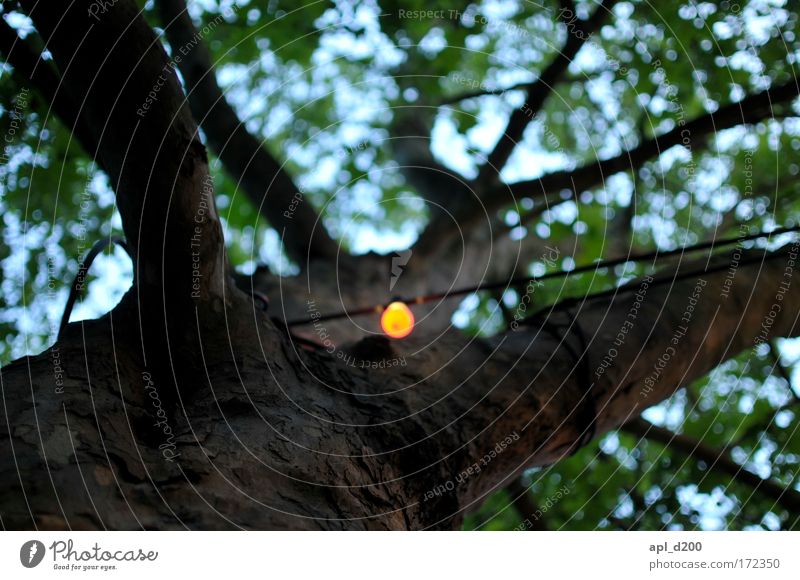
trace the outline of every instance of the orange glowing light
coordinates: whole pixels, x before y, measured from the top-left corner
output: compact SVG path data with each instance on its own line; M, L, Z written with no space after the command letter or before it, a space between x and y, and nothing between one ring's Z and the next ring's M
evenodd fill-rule
M403 338L409 335L413 329L415 320L413 314L407 305L402 302L397 301L389 304L382 313L380 322L383 330L389 337L397 339Z

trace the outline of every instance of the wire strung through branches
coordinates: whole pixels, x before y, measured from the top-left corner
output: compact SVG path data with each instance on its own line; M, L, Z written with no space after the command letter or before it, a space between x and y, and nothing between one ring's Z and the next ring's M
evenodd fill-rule
M420 295L410 299L396 297L391 301L400 301L412 306L438 300L443 300L487 290L515 288L543 280L568 277L573 275L626 264L657 260L707 249L715 249L758 239L790 233L800 232L800 226L792 226L748 235L705 242L665 251L656 251L607 260L601 260L568 270L560 270L546 273L541 276L528 276L512 278L506 281L480 284L440 293ZM130 251L124 239L119 236L112 236L95 243L81 265L73 281L59 327L58 338L62 337L87 273L95 258L106 248L115 244L121 246L130 257ZM287 328L323 321L370 314L381 314L385 307L384 303L367 307L337 312L310 318L297 319L284 322L281 325ZM655 279L650 285L657 285L678 280L686 277L728 268L726 264L724 268L705 268L685 273L679 276L667 276ZM583 299L592 299L627 291L631 288L622 287L613 288L584 296ZM262 309L268 308L268 299L252 292L254 298L263 302ZM562 304L571 304L574 300L566 299ZM765 256L762 260L768 260L776 256Z
M753 240L790 233L800 232L800 226L793 226L742 236L709 241L665 251L655 251L606 260L601 260L568 270L560 270L547 273L537 277L531 276L516 277L505 281L480 284L440 293L418 296L408 299L394 297L391 301L401 301L411 306L422 304L437 300L443 300L487 290L515 288L543 280L568 277L574 275L625 264L652 261L708 249L712 250ZM290 327L311 324L322 321L371 314L381 314L386 304L378 304L368 307L342 311L319 316L312 319L305 318L286 321L285 326ZM593 298L628 290L623 287L618 287L587 296ZM655 280L656 285L680 278L671 277ZM715 269L706 269L699 272L715 271Z

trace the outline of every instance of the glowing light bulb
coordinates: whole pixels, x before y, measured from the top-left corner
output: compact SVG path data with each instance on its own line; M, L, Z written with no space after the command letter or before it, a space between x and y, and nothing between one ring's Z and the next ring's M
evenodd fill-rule
M389 304L382 313L380 321L382 329L389 337L397 339L403 338L409 335L413 329L415 320L413 314L407 305L402 302L397 301Z

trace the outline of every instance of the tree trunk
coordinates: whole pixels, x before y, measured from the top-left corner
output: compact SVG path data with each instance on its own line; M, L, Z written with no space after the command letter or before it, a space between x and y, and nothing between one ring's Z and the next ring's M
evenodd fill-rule
M71 325L65 338L47 352L18 361L2 371L4 431L0 510L5 528L103 528L410 529L457 528L465 511L526 467L550 464L575 450L582 439L614 429L727 358L753 345L767 331L770 336L794 336L800 303L795 246L779 255L747 255L732 277L724 260L711 260L712 272L695 274L696 263L678 271L690 274L669 284L639 283L615 295L556 307L548 318L572 327L563 340L531 324L488 341L471 340L451 330L441 337L417 336L397 343L370 337L348 349L308 352L288 338L260 311L243 303L222 317L199 310L198 365L173 367L171 375L148 374L135 353L136 310L127 300L102 320ZM581 332L586 339L586 367L575 362Z

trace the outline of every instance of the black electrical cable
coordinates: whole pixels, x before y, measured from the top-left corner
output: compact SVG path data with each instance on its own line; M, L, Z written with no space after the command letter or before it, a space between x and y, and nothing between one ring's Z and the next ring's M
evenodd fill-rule
M78 295L83 286L86 275L96 257L106 248L115 244L118 245L130 256L130 251L124 239L119 236L110 236L112 237L97 241L93 246L81 264L72 284L66 305L61 320L58 334L58 338L60 339L69 323L69 319Z
M683 272L677 275L667 275L653 279L653 281L649 283L649 287L662 285L709 273L727 270L731 268L731 264L725 263L714 267L706 268L698 268ZM559 309L563 306L570 306L579 300L592 300L611 296L622 293L638 290L638 284L627 284L620 287L616 287L594 293L584 295L578 298L570 298L552 307L553 309ZM763 262L785 257L785 255L778 253L771 253L758 257L754 257L749 259L743 258L738 261L739 265ZM551 306L542 310L551 310Z
M439 293L418 296L410 299L392 299L411 305L422 304L436 300L443 300L487 290L511 288L527 285L528 283L573 275L630 263L661 259L707 249L713 249L783 234L800 232L800 226L779 228L769 232L759 232L755 234L705 242L664 251L656 251L607 260L601 260L569 270L562 270L546 273L538 277L525 276L512 278L506 281L482 284ZM385 307L385 303L368 307L338 312L314 317L291 320L286 322L287 327L311 324L322 321L369 314L380 314ZM619 292L622 288L612 288L607 293Z
M517 277L506 281L482 284L439 293L418 296L411 299L396 298L391 301L400 301L410 305L422 304L435 300L442 300L486 290L512 288L526 285L532 281L539 281L578 274L628 263L661 259L676 255L721 247L776 235L799 232L800 226L794 226L749 235L710 241L665 251L656 251L608 260L601 260L569 270L562 270L546 273L538 277ZM96 257L108 246L117 244L131 255L123 237L114 236L96 242L86 257L73 281L60 325L58 335L59 339L67 327L72 310L88 270ZM287 328L295 326L311 324L322 321L369 314L379 314L386 308L382 303L368 307L342 311L325 315L288 321L281 324ZM585 300L627 291L631 288L623 286L584 296ZM268 299L253 291L252 297L262 303L262 308L266 310L269 304ZM676 280L686 276L670 276L654 280L651 285ZM692 271L689 275L715 271L715 268ZM559 309L575 301L569 299L558 305Z

